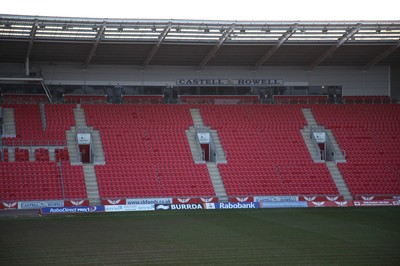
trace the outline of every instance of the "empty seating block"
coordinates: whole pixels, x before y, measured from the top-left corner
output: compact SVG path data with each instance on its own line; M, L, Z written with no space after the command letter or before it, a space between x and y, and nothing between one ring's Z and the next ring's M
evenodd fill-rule
M0 167L2 174L0 178L0 200L19 200L23 201L34 200L41 200L62 199L62 191L60 171L55 163L47 162L14 162L12 163L0 163Z
M190 196L215 196L207 169L205 165L201 166L194 164L185 132L193 124L188 106L168 105L84 105L87 123L100 131L104 152L105 150L106 165L96 165L96 171L101 198L120 198Z
M229 196L274 195L294 195L339 194L325 165L313 163L301 135L300 131L306 123L301 111L300 107L289 105L269 106L263 105L241 106L199 106L205 125L209 125L218 130L222 145L226 152L228 164L218 166Z
M28 161L29 161L29 151L26 149L15 148L15 161L19 162Z
M38 161L49 161L49 152L48 150L43 148L40 148L35 150L35 160Z
M45 104L46 121L46 127L44 130L41 116L39 104L14 104L12 105L5 105L6 108L13 108L15 114L16 134L16 138L3 138L3 145L22 146L30 146L37 145L42 146L53 145L62 146L66 145L66 135L65 131L75 124L73 109L76 105L61 104L63 105L57 105Z
M3 101L4 103L13 104L32 104L47 103L48 99L46 95L44 94L3 94L2 97L3 97Z
M69 161L69 157L68 148L63 148L65 149L55 149L55 154L56 162L65 161Z
M339 164L339 168L350 190L353 195L377 195L381 194L388 195L400 194L400 181L399 177L400 169L400 152L398 148L400 145L400 106L393 104L367 104L361 105L347 104L338 106L334 105L322 106L313 106L313 112L315 117L320 124L332 129L336 139L341 149L345 151L347 163L343 163Z
M76 94L72 94L68 95L69 94L64 94L63 96L65 104L66 103L106 103L107 101L107 95L86 95L84 94L80 95Z
M246 96L242 95L181 95L180 97L179 95L180 101L181 103L194 104L256 104L260 102L259 96L255 95L250 95Z
M274 103L279 104L324 104L328 103L328 96L326 95L277 95L273 95Z
M137 104L160 104L164 102L164 95L121 95L122 101L122 103Z

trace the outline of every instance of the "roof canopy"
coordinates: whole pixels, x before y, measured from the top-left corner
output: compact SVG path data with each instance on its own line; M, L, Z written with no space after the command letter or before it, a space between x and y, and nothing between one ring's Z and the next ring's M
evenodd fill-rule
M0 62L24 62L27 58L35 62L80 62L85 68L91 64L124 64L137 65L143 68L149 65L194 66L200 68L210 65L221 66L249 66L255 69L261 66L304 66L310 69L320 65L359 66L365 68L378 64L389 65L400 65L400 21L227 21L165 20L99 19L0 15Z

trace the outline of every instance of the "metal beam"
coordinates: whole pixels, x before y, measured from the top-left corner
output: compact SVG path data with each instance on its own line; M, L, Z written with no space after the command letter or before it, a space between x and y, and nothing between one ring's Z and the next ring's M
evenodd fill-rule
M363 70L366 70L372 66L376 65L378 63L384 59L399 48L400 46L400 41L396 44L391 46L381 53L368 62L365 66L362 67Z
M199 65L198 69L200 70L203 67L211 60L211 58L215 56L215 55L222 45L233 31L234 31L235 27L235 24L234 24L227 30L226 30L220 38L217 45L215 45L207 55L201 62Z
M169 24L163 31L158 38L158 40L156 44L155 44L150 52L146 58L142 66L142 70L148 65L154 56L156 54L162 43L170 31L172 26L172 25L170 22Z
M35 20L35 21L32 27L30 35L30 40L27 50L26 54L26 58L27 60L30 56L31 52L35 39L35 37L38 25L38 20Z
M90 51L84 64L84 69L86 69L87 68L89 64L96 52L98 46L100 42L104 32L106 28L106 24L104 21L102 25L100 28L97 33L95 42L93 44Z
M330 56L343 44L354 35L361 29L361 25L359 22L353 29L349 31L340 38L339 39L336 44L332 46L326 51L322 54L309 65L308 70L311 70L322 62Z
M263 64L279 49L281 45L287 41L296 31L298 27L298 25L296 24L288 30L281 36L276 44L270 49L267 52L264 56L257 61L253 68L255 70L257 69Z

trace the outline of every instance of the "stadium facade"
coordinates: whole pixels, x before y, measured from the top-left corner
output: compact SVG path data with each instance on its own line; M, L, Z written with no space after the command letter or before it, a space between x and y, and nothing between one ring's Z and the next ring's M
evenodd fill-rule
M43 79L55 101L60 101L62 94L107 94L109 102L120 102L120 95L151 94L163 94L168 102L177 102L177 95L221 95L244 94L267 96L278 95L336 95L339 100L342 95L383 95L398 99L400 95L400 21L201 21L179 20L138 20L44 17L0 15L0 73L3 93L24 90L22 84L29 84L29 89L35 93L42 92L42 85L35 86L30 79L17 79L22 77ZM238 80L247 80L242 84L234 83Z

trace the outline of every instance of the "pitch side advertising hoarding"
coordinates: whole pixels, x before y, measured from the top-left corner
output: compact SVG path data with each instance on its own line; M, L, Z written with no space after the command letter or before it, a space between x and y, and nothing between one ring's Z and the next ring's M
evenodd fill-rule
M129 205L154 204L172 204L172 198L140 198L138 199L126 199L126 204Z
M206 210L207 209L259 209L260 207L260 203L258 202L229 202L225 203L205 203Z
M174 210L201 210L205 209L204 204L205 203L195 203L191 204L156 204L155 206L155 210L159 211Z
M85 213L104 212L105 210L104 206L79 206L75 207L46 207L41 209L40 213L43 214L68 214L66 213L72 214Z
M34 201L18 202L18 209L38 209L48 207L63 207L64 205L64 201L62 200L57 200L53 201Z
M154 204L140 204L136 205L108 205L104 206L106 212L127 212L146 211L154 211L155 209L155 208Z
M261 204L262 208L306 208L308 207L307 202L295 201L278 201L272 202L274 201L262 201Z

